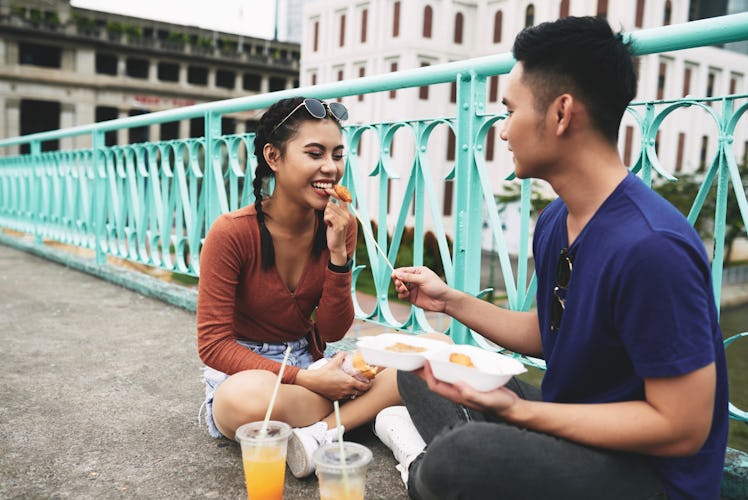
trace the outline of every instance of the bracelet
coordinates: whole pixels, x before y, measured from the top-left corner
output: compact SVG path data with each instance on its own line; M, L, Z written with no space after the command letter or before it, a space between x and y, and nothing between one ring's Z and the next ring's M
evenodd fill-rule
M333 264L330 260L328 263L328 269L334 272L339 273L347 273L352 269L353 263L352 259L349 258L345 264L341 266Z

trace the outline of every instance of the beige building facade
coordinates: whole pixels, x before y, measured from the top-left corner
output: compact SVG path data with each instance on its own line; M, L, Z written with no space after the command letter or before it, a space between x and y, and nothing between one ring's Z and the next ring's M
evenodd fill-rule
M37 132L86 124L206 102L299 87L300 48L298 43L267 40L72 7L67 0L0 0L0 137L7 138ZM197 119L121 131L107 137L107 145L203 136L203 120ZM251 130L256 119L256 111L225 117L222 124L224 133L240 133ZM91 138L82 137L42 145L45 149L89 147ZM0 154L14 154L13 147Z

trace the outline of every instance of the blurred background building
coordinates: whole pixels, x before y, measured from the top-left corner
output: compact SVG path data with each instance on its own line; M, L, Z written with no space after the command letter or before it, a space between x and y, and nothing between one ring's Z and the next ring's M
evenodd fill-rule
M524 27L570 15L603 15L616 30L633 31L748 10L748 0L358 0L276 0L273 37L262 38L148 19L154 9L146 9L141 16L117 14L73 6L68 0L0 0L0 137L10 137L222 99L357 78L510 51L516 33ZM718 47L703 47L636 58L639 77L637 101L748 93L748 41ZM353 123L372 123L455 116L456 96L455 83L344 97ZM716 149L719 130L703 109L681 109L669 115L656 138L658 157L667 173L694 172L704 169ZM455 159L455 136L444 125L430 135L427 151L444 227L453 227L453 183L448 177ZM108 145L203 136L202 118L110 133L105 139ZM512 158L498 137L498 126L488 132L483 151L496 193L501 193L505 177L512 171ZM411 132L404 126L396 132L389 152L394 173L405 180L413 163L415 145ZM620 151L627 166L636 162L642 140L634 116L626 114L619 136ZM356 155L365 173L375 169L381 148L373 130L364 133ZM252 132L260 110L223 117L223 133ZM502 75L487 81L487 113L501 113ZM389 222L394 223L406 185L393 178L387 203ZM732 141L737 161L745 163L748 150L748 125L740 124ZM43 144L46 149L91 146L86 137ZM373 214L380 198L376 180L364 184ZM235 17L250 24L258 4L248 1ZM518 220L508 209L505 221L509 239ZM714 102L711 107L719 112L722 103ZM427 214L426 225L432 225L432 214Z
M510 51L516 34L525 27L567 16L601 15L607 18L614 30L629 32L748 10L748 0L439 0L366 0L354 3L347 0L316 0L307 4L304 11L300 84L305 86L415 68ZM635 60L639 75L637 101L717 96L748 93L748 43L740 42L721 47L705 47L639 57ZM455 83L343 98L354 121L365 123L455 116L456 95ZM658 157L667 173L692 172L704 169L715 151L719 134L717 126L702 109L681 109L668 116L657 137ZM455 136L444 126L432 135L427 149L437 197L441 199L445 227L453 227L452 202L454 195L451 181L447 177L455 162ZM488 132L484 149L488 170L494 173L495 192L500 194L502 181L513 169L512 157L498 137L500 123ZM394 172L406 177L414 157L414 143L411 133L404 127L396 133L392 148ZM636 162L641 139L638 126L633 116L626 114L619 136L620 150L625 163L630 166ZM504 113L501 98L504 76L490 78L487 84L487 113ZM359 160L373 169L379 154L379 143L374 134L365 133L359 152ZM748 125L740 125L733 140L738 162L745 162L748 149ZM405 182L391 182L390 222L395 223ZM520 233L510 226L519 221L516 217L507 217L508 236ZM376 183L371 183L369 199L376 203ZM721 103L717 102L711 106L721 110Z
M0 0L0 136L4 138L113 119L194 104L297 87L300 64L300 47L298 42L269 40L74 7L66 0ZM203 136L202 119L144 127L108 134L107 145ZM224 133L241 133L252 129L256 111L226 117L223 122ZM90 146L90 138L79 138L66 144L44 143L46 149ZM290 37L300 30L300 12L295 23L289 23L285 29ZM288 0L284 5L298 4L299 0Z

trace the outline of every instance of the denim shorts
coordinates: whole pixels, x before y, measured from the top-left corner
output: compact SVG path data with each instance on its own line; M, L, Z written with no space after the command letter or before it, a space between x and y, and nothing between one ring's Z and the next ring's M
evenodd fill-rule
M241 345L264 357L282 363L288 345L291 349L287 363L291 366L296 366L304 369L309 367L314 362L306 337L299 340L279 343L268 343L239 340L235 341ZM205 365L202 379L205 385L205 398L198 415L198 422L204 409L205 411L205 421L210 435L215 438L223 437L213 421L212 407L215 391L220 384L230 376Z

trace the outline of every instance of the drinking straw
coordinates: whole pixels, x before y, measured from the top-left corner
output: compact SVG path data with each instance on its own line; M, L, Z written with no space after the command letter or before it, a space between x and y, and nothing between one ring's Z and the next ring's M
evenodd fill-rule
M344 490L347 497L349 490L348 476L347 472L343 438L342 434L339 434L338 437L339 448L341 465L342 465L342 471ZM341 427L341 422L339 408L339 404L337 400L333 402L337 429L340 431Z
M281 381L283 373L289 357L291 349L291 345L288 345L283 358L273 391L268 408L267 409L263 424L260 430L260 435L264 435L267 431L267 428L271 413L272 409L274 405Z

